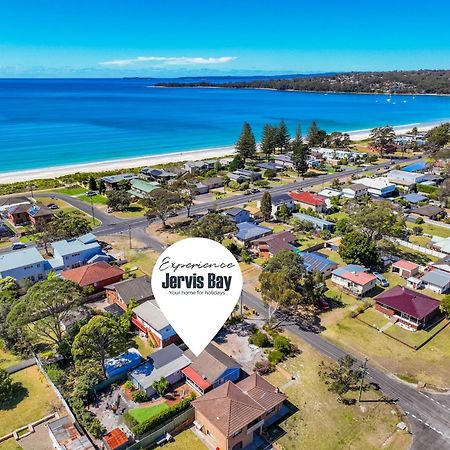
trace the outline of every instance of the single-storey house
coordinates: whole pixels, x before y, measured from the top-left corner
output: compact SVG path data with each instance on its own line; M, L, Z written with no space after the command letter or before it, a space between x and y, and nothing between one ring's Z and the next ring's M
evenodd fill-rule
M189 173L191 174L200 173L211 169L214 168L214 162L210 161L204 161L201 160L197 161L187 161L184 165L184 170Z
M352 198L350 199L363 197L363 196L368 194L368 190L367 186L364 185L359 183L353 183L351 184L343 187L342 191L345 198Z
M441 270L450 274L450 255L449 255L442 258L437 261L429 263L429 267L432 269L437 269Z
M256 252L260 256L264 258L269 258L273 256L279 252L283 250L292 250L295 243L297 239L295 235L290 231L283 231L278 233L272 234L252 241L251 246L252 250Z
M321 191L317 194L328 199L330 199L334 197L341 197L343 194L343 192L339 190L330 188L326 188Z
M349 265L335 269L332 273L331 279L334 284L340 287L347 292L358 297L362 297L368 295L376 286L376 277L368 272L365 267L353 264L349 264Z
M450 237L445 238L434 236L432 238L431 247L434 249L447 254L450 254Z
M420 203L425 201L429 198L421 194L415 193L408 193L410 194L403 195L402 198L408 202L414 204Z
M148 167L141 169L140 174L142 178L148 181L154 181L160 183L166 183L170 182L174 177L175 179L177 175L164 169Z
M126 377L127 373L135 368L140 365L143 360L142 356L138 350L134 348L130 348L128 351L121 354L115 357L109 358L105 361L105 369L107 378L110 379L112 378L117 379L121 377Z
M251 219L251 215L249 211L243 208L234 207L226 210L221 214L226 217L229 221L237 224L240 223L245 222L249 222Z
M262 178L261 173L258 172L245 169L239 169L234 171L227 174L227 177L231 180L241 183L247 180L254 182Z
M203 434L212 448L219 448L223 450L234 450L247 448L262 431L266 427L273 423L282 413L283 402L288 398L276 388L258 374L254 373L247 378L235 384L229 381L215 389L196 399L192 402L195 412L194 426Z
M289 192L290 196L299 207L303 209L311 209L318 213L325 212L327 208L326 202L326 198L322 196L315 193L305 192L298 192L293 191Z
M292 158L290 154L278 154L274 156L274 160L277 165L287 168L291 168L292 170L293 166L294 168Z
M286 193L278 193L280 194L275 194L271 195L272 213L272 217L274 217L275 218L277 214L279 209L283 204L286 205L289 210L294 210L295 206L293 199ZM257 200L257 207L260 208L261 206L261 200Z
M57 450L66 450L70 449L83 450L94 450L95 448L89 439L87 435L83 434L79 428L71 420L68 416L64 416L47 424L49 434L53 447Z
M263 163L259 163L255 166L263 170L273 170L277 172L283 169L283 165L280 165L275 162L261 162Z
M191 364L182 370L183 373L186 378L186 382L202 395L228 381L237 382L241 375L241 366L235 360L224 353L214 344L210 343L199 356L195 356L191 350L186 350L185 355L191 360Z
M429 218L430 219L434 220L440 216L445 216L445 211L439 207L438 207L434 205L425 205L411 210L411 214L413 214Z
M369 194L372 194L381 197L386 197L393 193L396 189L396 185L390 182L388 178L384 177L380 177L370 178L367 177L356 180L358 184L366 185Z
M217 177L213 177L202 180L200 184L205 185L209 192L209 190L220 188L224 186L225 182L224 178L219 176L215 176Z
M450 273L444 271L439 269L435 269L430 271L425 272L424 276L421 279L427 289L429 289L440 294L447 293L450 289Z
M154 300L142 303L133 309L134 314L131 320L132 322L138 329L146 334L148 338L156 348L162 348L174 343L179 342L180 339L164 315L159 308Z
M313 224L314 228L321 230L326 230L333 231L335 227L335 223L317 217L311 216L307 214L301 213L293 213L293 217L294 217L302 221L305 221L310 223Z
M147 362L138 367L128 374L135 388L140 390L146 393L147 397L151 397L156 394L156 390L151 386L155 381L159 381L163 376L172 386L184 378L182 370L190 364L191 360L185 356L182 350L174 344L169 345L169 346L157 351L148 357Z
M125 272L120 268L116 266L113 266L104 261L97 262L76 268L67 270L61 273L61 277L74 282L83 288L90 287L92 288L94 293L104 290L105 286L121 281Z
M272 233L273 231L272 229L264 226L258 225L254 223L250 222L242 222L237 224L238 231L234 235L237 240L244 244L246 244L253 240L266 236Z
M135 278L129 278L109 285L105 287L108 301L111 305L114 303L118 305L125 311L132 300L138 305L146 301L154 299L154 295L152 290L150 277L146 276Z
M310 272L316 271L321 273L325 278L331 277L332 272L337 269L338 265L336 262L330 260L321 254L317 252L298 252L303 259L303 263L307 271Z
M139 179L135 179L131 181L131 188L127 191L131 196L135 198L142 199L146 198L150 193L157 189L161 187L159 183L155 181L151 182Z
M419 270L419 265L410 261L404 260L400 260L398 261L393 263L392 266L391 271L394 273L398 273L401 277L406 279L412 277L413 277L418 274Z
M375 309L389 317L397 320L397 324L409 330L416 330L422 328L426 328L437 320L440 316L440 309L439 311L440 302L430 297L404 287L398 285L378 295L375 299Z
M111 190L116 189L119 187L119 183L124 182L122 183L126 186L134 179L138 178L136 174L132 173L123 173L125 174L112 175L103 177L102 179L105 185L106 189L107 190Z

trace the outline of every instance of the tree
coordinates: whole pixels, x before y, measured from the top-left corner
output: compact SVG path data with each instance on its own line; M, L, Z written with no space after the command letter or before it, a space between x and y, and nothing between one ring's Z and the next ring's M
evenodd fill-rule
M276 214L277 218L284 222L287 222L292 215L292 213L289 207L284 203L278 207Z
M396 137L394 129L392 126L386 126L382 127L379 127L372 129L369 139L373 148L379 152L381 157L385 153L392 152L395 148L395 137Z
M313 230L314 229L314 225L310 222L308 221L302 220L296 217L295 217L291 219L290 224L292 227L294 232L304 232L302 231L308 232Z
M314 121L313 121L308 131L307 138L308 143L309 147L322 147L327 136L327 133L323 130L319 129L316 122Z
M335 131L331 133L331 134L327 136L324 143L326 147L333 148L347 148L350 146L351 142L349 134Z
M260 211L265 221L269 221L271 219L272 215L272 203L271 196L269 192L264 192L261 199L260 206Z
M327 289L323 275L317 271L310 272L306 272L302 280L301 285L301 290L303 303L318 306L321 299L322 300Z
M273 302L285 308L294 307L300 302L301 296L297 289L296 281L289 278L285 273L269 272L263 271L260 275L259 279L261 292L263 301L267 303Z
M184 178L179 180L173 184L173 189L175 189L179 198L180 203L186 208L188 219L190 216L190 211L194 203L195 198L197 193L197 188L195 184L192 179L188 178Z
M218 242L222 242L225 236L236 231L236 227L235 224L227 220L227 218L220 214L215 212L210 212L204 216L191 227L190 235L194 237L201 237L217 241Z
M450 178L446 178L442 183L439 188L438 195L439 200L442 202L444 207L447 207L450 203Z
M88 183L88 187L90 191L94 191L97 190L97 183L94 177L92 175L89 179Z
M276 178L277 174L276 170L272 169L266 169L264 173L264 177L268 179L272 179Z
M245 167L245 163L244 162L240 155L236 155L233 159L229 164L228 169L232 172L238 169L241 169Z
M270 124L264 125L262 138L260 146L261 151L266 155L267 160L269 160L271 154L275 152L276 144L276 140L277 128Z
M8 316L8 322L13 325L26 329L30 336L34 337L36 341L46 340L58 345L62 342L64 332L63 327L63 322L72 316L73 310L81 305L83 297L80 287L71 281L56 277L52 277L43 281L37 283L30 287L26 295L15 301L11 310Z
M159 218L162 221L164 229L166 226L166 221L170 214L176 207L180 202L180 199L178 193L172 191L164 188L160 188L153 191L143 200L143 205L147 208L146 215L149 219L155 216Z
M441 300L440 305L440 311L448 316L450 315L450 294L448 294Z
M291 145L292 149L292 162L295 169L298 173L304 176L308 170L308 159L310 152L308 145L304 143L299 129L298 129L295 137Z
M88 323L82 327L74 340L72 347L72 355L76 361L90 360L100 363L103 374L106 378L106 373L105 362L107 358L116 356L127 349L128 344L127 333L115 318L99 315L90 319Z
M263 272L273 273L278 272L284 274L287 278L291 280L297 285L298 285L303 274L303 260L299 254L291 251L286 250L282 250L272 257L267 263L265 267Z
M248 122L244 122L241 134L236 144L236 148L239 154L244 161L249 158L254 158L257 150L255 138L250 125Z
M165 377L161 377L159 380L155 380L152 384L152 386L155 390L161 397L165 395L168 391L170 387L170 383Z
M435 127L428 131L426 136L427 146L429 148L434 152L438 151L445 146L450 142L450 123L445 123Z
M129 207L131 203L131 195L127 191L123 190L111 190L107 192L107 205L111 210L116 211L126 211Z
M12 395L14 391L14 385L12 380L10 376L6 370L2 368L0 368L0 405L7 401Z
M98 190L100 194L104 194L106 191L106 186L104 180L101 178L98 183Z
M322 361L319 368L319 377L329 386L329 390L341 396L350 390L356 387L359 377L357 372L353 368L356 361L349 355L345 355L343 358L339 359L337 363L332 362L327 364Z
M289 132L285 123L284 120L281 120L276 130L275 137L275 144L278 149L279 149L280 153L284 153L285 152L289 149L290 145L290 137Z
M15 279L9 276L0 279L0 303L6 302L11 303L18 298L19 294L19 286Z
M335 227L336 231L339 235L343 236L352 231L353 228L350 222L350 219L346 217L337 220L336 223Z
M338 251L339 254L346 263L359 264L371 268L376 266L379 261L379 256L378 251L374 242L370 237L363 233L357 231L353 231L343 236Z

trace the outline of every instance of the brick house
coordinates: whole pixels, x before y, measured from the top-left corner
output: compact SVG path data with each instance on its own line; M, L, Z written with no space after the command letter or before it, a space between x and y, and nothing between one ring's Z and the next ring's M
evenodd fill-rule
M12 225L16 226L20 226L29 224L30 220L28 212L30 208L30 204L18 204L8 209L8 219Z
M147 276L136 278L130 278L105 286L107 299L110 304L116 304L125 310L132 300L138 305L146 301L155 299L154 297L151 285L151 279Z
M41 231L46 227L44 226L54 218L54 214L52 210L46 206L40 205L33 205L28 209L29 221L34 228L38 231Z

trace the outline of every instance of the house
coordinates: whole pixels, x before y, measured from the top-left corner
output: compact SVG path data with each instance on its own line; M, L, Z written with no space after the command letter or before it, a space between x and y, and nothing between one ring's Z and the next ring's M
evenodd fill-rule
M419 270L419 265L415 263L405 260L400 260L398 261L393 263L392 266L391 271L394 273L398 273L401 277L406 279L412 277L413 277L418 274Z
M396 189L396 185L390 182L387 177L381 177L369 178L365 178L357 179L357 183L366 186L368 190L368 193L377 196L382 197L386 197L393 193Z
M177 175L171 172L167 171L163 169L157 168L145 167L140 172L141 178L148 181L152 181L160 183L167 183L174 179Z
M436 236L432 237L431 247L434 249L447 254L450 254L450 237L444 238Z
M200 161L187 161L184 165L184 170L189 173L192 174L200 173L211 169L214 168L214 164L215 163L198 160Z
M260 257L267 258L273 257L274 255L283 250L291 250L294 248L293 245L297 239L295 235L290 231L282 231L282 232L271 234L265 237L259 238L251 242L251 246L254 251L259 254Z
M276 420L283 413L282 408L287 397L274 386L259 375L255 373L236 384L229 381L215 389L196 399L192 402L195 412L194 426L203 434L212 448L219 448L223 450L233 450L247 448L262 431Z
M102 177L102 179L105 185L107 191L108 190L118 189L121 184L128 186L131 181L138 178L136 174L132 173L125 173L123 174L113 175Z
M317 194L328 199L330 199L334 197L341 197L343 194L343 192L339 190L330 188L325 188Z
M404 167L403 168L402 170L406 172L420 172L425 170L428 168L428 164L424 161L419 161L408 165Z
M326 198L320 195L313 193L299 191L301 192L290 191L289 195L300 208L305 209L311 209L317 213L321 213L326 211L327 207L326 202Z
M272 233L273 231L272 229L267 227L255 224L251 222L242 222L237 224L238 231L235 234L235 238L242 243L246 244L253 240L266 236Z
M105 286L107 299L110 304L117 304L124 310L126 310L129 304L133 301L138 305L155 298L152 290L150 277L146 276L142 277L134 278L130 278Z
M312 147L310 151L314 154L320 155L322 158L328 161L331 160L339 160L343 159L354 160L363 158L368 154L364 153L356 152L343 149L326 148L316 147Z
M102 439L104 443L107 450L124 450L130 445L130 440L128 436L119 428L114 428L114 429L104 435L103 435Z
M127 191L131 196L135 198L142 199L146 198L150 193L157 189L161 187L159 183L155 181L151 182L139 179L131 180L131 188Z
M376 277L368 272L365 267L353 264L351 264L346 266L337 268L332 272L331 281L336 285L340 287L347 292L358 297L363 297L369 294L376 286Z
M274 160L277 165L282 167L285 168L293 169L294 168L292 158L293 157L289 154L278 154L274 156Z
M58 419L47 424L49 435L53 445L53 448L57 450L94 450L95 448L86 434L82 434L81 429L74 424L68 416L63 417Z
M315 229L333 231L335 226L335 223L317 217L311 216L307 214L301 213L293 213L293 217L299 219L299 220L308 222L312 224L314 224L313 225Z
M428 200L428 197L425 196L420 194L414 193L408 193L410 194L403 195L402 198L408 202L414 204L420 203Z
M0 212L7 212L8 209L18 205L23 204L29 205L31 204L30 200L26 197L21 196L23 197L6 197L0 198Z
M425 272L424 276L421 279L424 284L425 288L429 289L440 294L447 293L450 289L450 273L444 271L439 269L435 269L430 271Z
M249 222L251 219L251 215L249 211L245 209L236 207L225 210L222 214L229 220L229 221L237 224L240 223L245 222Z
M450 255L449 255L442 258L438 260L439 261L429 263L429 267L430 267L432 271L434 269L432 268L441 270L450 274Z
M262 170L272 170L276 172L277 172L283 169L283 165L280 165L275 162L262 162L264 163L259 163L255 166Z
M180 339L157 305L154 300L149 300L132 309L134 314L131 320L134 325L141 331L145 333L147 337L156 348L163 348L173 343L179 342Z
M197 194L201 194L208 193L210 190L219 188L224 186L225 185L225 181L223 177L217 176L218 177L213 177L202 180L201 182L197 184Z
M94 263L61 272L61 277L65 279L73 281L81 287L85 288L88 287L92 288L92 292L95 293L104 290L105 286L121 281L125 272L120 268L116 266L112 266L104 261L100 261Z
M241 375L241 366L233 359L220 350L216 345L210 343L199 356L195 356L189 349L184 354L192 361L191 364L182 370L183 373L186 378L186 382L202 395L228 381L237 382Z
M27 248L6 253L0 254L0 278L4 278L9 276L20 282L24 280L30 280L34 282L44 279L49 271L49 267L47 262L39 252L36 247L29 247Z
M429 219L436 220L438 217L443 216L446 214L444 210L436 206L432 205L426 205L411 210L411 214L413 214L429 218Z
M156 390L151 386L155 381L159 381L163 376L172 386L184 378L182 370L190 364L191 360L185 356L182 350L174 344L172 344L162 349L157 351L148 357L147 362L138 367L128 374L135 388L140 390L146 393L147 397L151 397L156 394Z
M230 180L233 180L239 183L241 183L248 180L249 181L253 182L258 180L262 178L261 173L245 169L238 169L233 172L229 172L227 175Z
M105 367L106 375L108 379L115 379L126 378L127 373L139 366L142 362L143 358L141 354L136 348L131 348L127 351L115 357L106 359L105 363Z
M81 305L73 309L72 309L68 315L64 315L60 321L61 329L65 332L70 330L75 325L80 321L90 319L93 315L93 310L83 305Z
M8 219L12 225L17 226L23 226L29 224L30 220L28 212L30 208L30 204L21 203L13 206L7 209L8 215Z
M1 218L0 220L0 238L9 237L15 236L11 228L7 226L3 220Z
M415 188L416 184L421 182L425 180L425 176L423 174L401 170L393 170L388 172L386 176L390 183L394 183L396 186L404 188L410 191Z
M271 194L272 213L272 217L274 217L275 218L281 205L283 205L283 204L287 206L290 211L294 210L295 206L293 199L286 193L276 193L272 195ZM261 208L261 200L257 200L257 208Z
M336 262L330 260L321 254L317 252L297 252L302 257L305 268L308 272L316 271L321 273L325 278L331 277L332 272L337 269L338 265Z
M423 288L423 283L421 279L416 277L409 277L406 281L406 287L412 288L415 289L419 289Z
M364 196L368 194L368 190L367 186L364 185L359 183L353 183L351 184L343 187L342 191L345 198L352 198L350 199L356 198L356 199Z
M45 227L46 224L50 222L54 218L54 214L52 210L46 206L34 204L29 208L27 212L29 216L29 221L36 231L42 231Z
M404 287L398 285L390 289L375 297L375 309L384 314L393 320L401 327L411 330L416 330L422 328L426 328L437 320L441 316L439 308L440 302L430 297Z

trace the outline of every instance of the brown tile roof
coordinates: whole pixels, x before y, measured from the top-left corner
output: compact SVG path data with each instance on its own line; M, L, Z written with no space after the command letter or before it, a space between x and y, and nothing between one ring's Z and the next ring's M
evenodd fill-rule
M119 296L125 304L129 304L133 300L141 304L143 301L153 299L154 297L151 285L151 279L147 276L136 278L130 278L110 285L105 288L108 289L115 290Z
M254 243L258 245L262 244L266 244L269 252L275 254L283 250L291 250L290 244L291 244L297 240L296 236L290 231L283 231L278 233L277 233L261 238L255 240Z
M413 214L421 215L422 216L431 217L444 212L442 209L436 206L432 205L426 205L409 211Z
M286 399L285 395L277 392L275 387L266 381L261 379L259 375L253 374L246 380L242 381L236 385L228 381L224 384L192 402L193 407L204 415L209 421L213 425L221 431L226 436L231 436L272 408Z
M123 270L116 266L112 266L104 261L101 261L80 267L64 271L61 274L63 278L70 280L81 286L89 286L95 283L107 280L124 274Z

